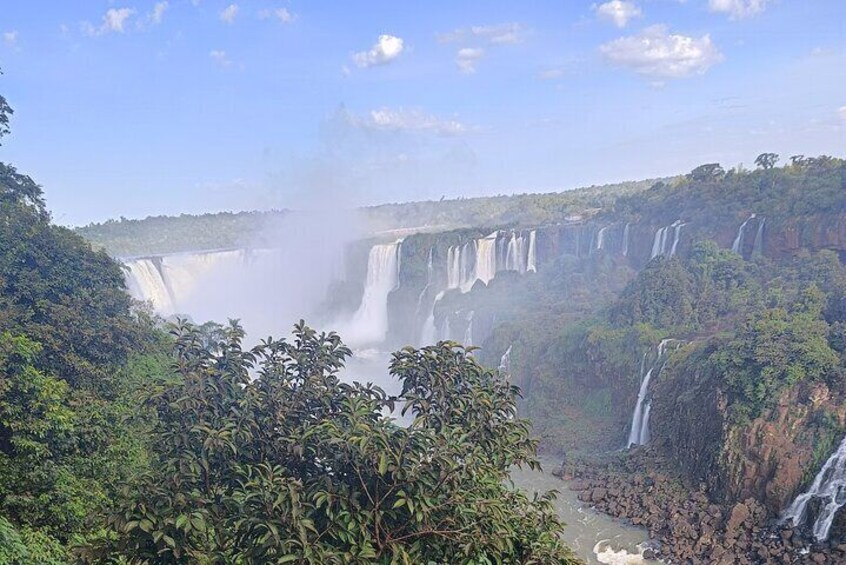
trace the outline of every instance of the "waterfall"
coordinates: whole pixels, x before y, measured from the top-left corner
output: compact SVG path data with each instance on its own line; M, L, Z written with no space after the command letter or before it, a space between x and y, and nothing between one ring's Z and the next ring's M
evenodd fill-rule
M669 254L671 257L675 255L680 238L681 229L687 224L677 222L672 225L675 227L674 240Z
M605 233L609 226L605 226L600 229L597 233L595 250L603 250L604 246Z
M471 310L467 318L467 326L465 330L464 339L464 346L472 345L473 341L473 324L474 312L475 311Z
M496 251L497 231L484 238L477 240L476 245L476 253L475 276L469 283L471 288L475 280L480 280L487 285L494 277L496 273Z
M529 239L527 263L527 272L537 272L536 245L536 230L531 230L529 234Z
M423 302L433 284L434 276L433 253L434 248L430 247L427 263L427 275L426 284L419 295L415 312L416 319L419 319L422 312Z
M740 226L736 237L733 242L731 250L734 252L742 255L742 251L744 234L746 226L750 220L754 219L756 216L753 212Z
M401 240L390 244L377 244L372 247L368 256L367 273L365 286L361 304L358 310L353 314L347 331L349 335L348 339L349 343L367 344L383 342L386 336L388 327L388 313L387 302L389 293L398 287L399 277L399 257L401 245Z
M812 532L815 538L820 541L827 539L832 523L837 512L846 502L846 438L844 438L837 449L829 458L818 473L809 489L804 493L799 495L785 512L782 517L782 522L790 521L794 527L800 526L804 521L808 503L813 499L820 499L822 503L817 516L813 523Z
M753 244L753 256L761 256L763 253L763 237L766 218L761 218L755 237Z
M521 234L519 236L516 232L512 232L511 236L508 241L504 264L504 270L516 271L522 274L526 272L527 268L525 237Z
M499 371L505 374L510 374L511 366L510 368L511 360L511 354L513 345L509 345L509 346L501 357L499 367Z
M644 354L641 364L641 382L635 407L632 418L631 427L627 442L627 447L647 444L650 440L649 421L651 410L651 399L648 399L649 385L652 377L657 375L663 368L668 345L681 343L677 340L671 339L664 339L658 345L656 359L644 374L648 352Z
M625 225L623 232L622 255L624 256L628 256L629 246L630 228L630 224L627 222Z
M438 338L434 317L434 312L436 304L441 300L445 293L445 291L440 291L435 297L430 311L423 324L423 327L421 333L420 345L422 346L434 344Z
M166 316L174 314L176 310L173 298L165 282L159 269L154 261L150 259L138 259L125 262L130 272L126 273L127 286L131 295L138 300L150 301L155 311L160 314Z
M650 258L652 259L660 255L674 255L679 241L681 229L686 225L681 220L677 220L670 225L658 229L655 234ZM667 248L668 236L671 229L675 230L673 242L669 250Z

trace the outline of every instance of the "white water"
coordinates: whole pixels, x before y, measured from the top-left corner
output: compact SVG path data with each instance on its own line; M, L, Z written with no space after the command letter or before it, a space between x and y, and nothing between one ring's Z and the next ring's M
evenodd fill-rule
M647 352L642 359L641 368L641 382L635 407L632 418L631 427L626 446L630 447L649 443L650 437L649 422L651 410L651 401L648 397L649 385L653 375L657 376L664 366L668 345L673 344L680 344L676 339L663 339L657 347L656 359L645 373Z
M150 301L154 310L164 316L169 316L175 313L176 309L170 292L159 270L152 259L140 259L125 262L130 272L127 275L127 285L131 295L138 300L145 301Z
M511 236L508 241L505 261L504 270L516 271L522 274L527 271L526 239L522 234L518 235L516 232L512 232Z
M629 249L630 225L629 223L626 223L623 232L622 255L627 257Z
M827 540L832 523L837 512L846 502L846 438L844 438L836 450L829 458L818 473L809 489L804 493L799 495L783 514L782 521L786 522L790 521L795 528L804 522L808 504L812 500L816 498L821 499L819 514L813 522L812 531L815 538L820 541Z
M476 253L475 276L474 280L470 284L472 285L476 280L480 280L487 285L494 277L497 271L496 250L497 232L494 232L487 237L477 240L476 245Z
M373 246L369 252L365 287L360 307L353 315L349 322L340 324L343 329L341 333L347 343L354 345L375 344L383 342L387 333L388 325L388 314L387 301L389 293L398 287L400 241L389 244L378 244Z
M595 250L601 250L604 248L605 238L605 233L609 226L605 226L600 229L597 233L596 243Z
M510 374L510 361L513 344L509 346L501 357L499 367L499 371L505 374Z
M736 253L741 254L742 250L744 234L748 222L757 216L753 213L741 224L738 230L736 237L733 242L731 250Z
M529 244L527 262L527 272L537 272L536 246L536 230L531 230L529 234Z
M681 220L677 220L670 225L660 228L655 233L651 255L651 259L661 255L667 255L672 256L675 254L680 237L681 228L686 225ZM671 229L674 230L673 242L668 250L668 237Z
M762 255L763 251L763 236L766 218L761 218L755 237L753 244L753 255L758 256Z
M468 316L463 343L466 347L473 344L473 325L474 311L471 310Z

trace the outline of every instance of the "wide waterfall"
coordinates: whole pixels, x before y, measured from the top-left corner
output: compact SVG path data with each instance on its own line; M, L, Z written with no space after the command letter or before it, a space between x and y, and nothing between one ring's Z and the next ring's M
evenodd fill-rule
M837 449L829 458L817 474L810 488L804 493L799 495L785 512L782 517L782 522L791 522L794 527L802 525L805 521L809 503L815 499L820 500L820 506L812 526L812 533L818 541L826 540L837 511L846 504L846 438L844 438Z
M644 354L641 363L641 382L635 407L632 418L631 427L626 447L648 444L650 439L649 422L651 410L651 398L649 398L649 385L653 376L657 376L664 366L669 345L674 344L678 345L680 341L672 339L663 339L657 347L656 358L650 367L646 370L646 363L648 352Z
M397 288L399 279L399 260L401 240L393 243L375 245L369 250L366 281L361 304L354 314L342 333L349 343L359 345L380 343L384 341L388 330L388 307L387 302L389 293Z
M651 255L651 259L661 255L675 256L680 238L681 229L686 225L681 220L677 220L670 225L660 228L655 233ZM670 230L673 230L673 239L671 244L669 244L669 238Z
M757 216L753 213L739 226L738 232L733 242L731 250L736 253L742 254L743 244L745 229L747 225L750 221Z

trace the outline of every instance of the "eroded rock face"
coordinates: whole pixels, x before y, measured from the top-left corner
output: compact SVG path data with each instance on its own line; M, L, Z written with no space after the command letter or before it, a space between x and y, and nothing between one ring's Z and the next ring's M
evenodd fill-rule
M834 417L842 428L846 419L846 405L822 383L809 387L795 387L784 392L775 409L752 421L749 425L729 430L726 435L721 466L726 477L725 495L728 500L740 500L751 497L762 502L771 514L776 515L788 505L816 470L820 463L815 458L824 460L828 454L814 453L818 445L827 445L824 437L830 431L817 423Z

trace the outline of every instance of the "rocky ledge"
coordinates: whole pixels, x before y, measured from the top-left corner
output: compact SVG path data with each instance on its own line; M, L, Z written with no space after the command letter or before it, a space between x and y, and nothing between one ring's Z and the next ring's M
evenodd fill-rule
M645 450L622 457L609 457L599 460L582 460L566 463L552 474L567 481L571 490L578 492L578 498L599 511L648 529L651 537L657 542L654 556L671 563L728 565L733 564L746 565L772 563L846 564L846 544L836 540L821 544L807 538L796 529L779 525L763 506L752 498L730 505L714 503L705 493L705 486L691 488L684 485L679 476L668 470Z

